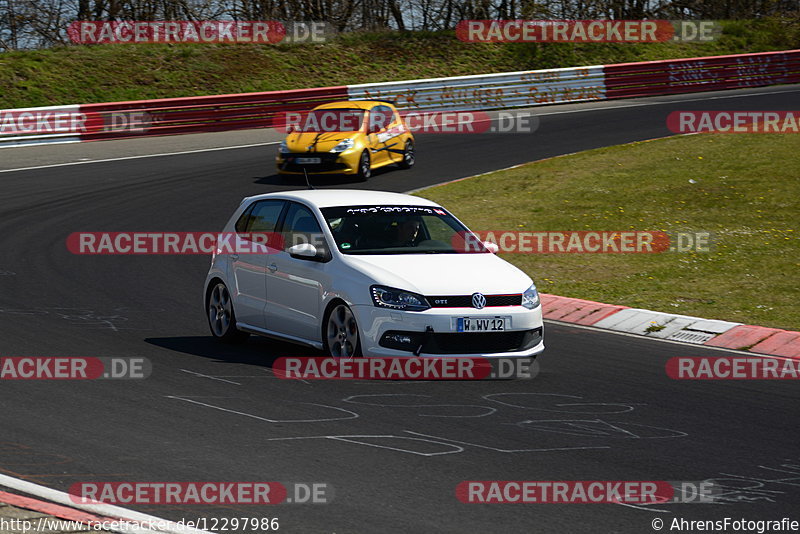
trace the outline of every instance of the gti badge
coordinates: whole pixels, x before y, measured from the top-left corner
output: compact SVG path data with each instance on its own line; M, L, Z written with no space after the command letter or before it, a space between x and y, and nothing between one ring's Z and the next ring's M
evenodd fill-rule
M481 309L485 307L486 303L486 299L484 295L480 293L474 293L472 296L472 303L473 307L477 309Z

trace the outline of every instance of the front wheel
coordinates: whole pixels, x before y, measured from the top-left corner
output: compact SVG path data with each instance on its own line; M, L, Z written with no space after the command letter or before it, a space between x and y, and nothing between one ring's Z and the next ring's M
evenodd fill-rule
M342 357L351 358L355 356L361 356L361 351L358 327L354 316L351 309L345 303L338 303L328 313L324 322L324 340L326 352L333 357Z
M358 167L357 177L359 181L367 181L371 176L371 163L370 156L367 150L364 150L361 155L359 162Z
M224 283L218 282L208 294L207 303L207 315L209 326L213 336L220 341L232 343L238 343L247 339L249 334L240 330L236 326L236 320L231 297L229 292Z
M411 140L407 140L404 148L403 155L403 159L398 164L399 168L404 169L409 169L414 166L415 162L415 158L414 145Z

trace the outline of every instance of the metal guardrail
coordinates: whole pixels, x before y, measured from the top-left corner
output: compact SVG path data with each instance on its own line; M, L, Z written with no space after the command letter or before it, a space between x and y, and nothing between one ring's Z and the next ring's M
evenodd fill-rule
M603 100L605 96L603 66L537 70L495 74L354 85L347 86L350 99L382 99L394 101L399 109L440 110L483 110L591 100Z
M794 83L800 82L800 50L792 50L777 52L721 56L610 65L604 66L606 89L607 98L619 98L660 95Z
M282 91L21 109L0 110L0 147L57 142L71 142L272 127L283 112L308 110L322 103L350 99L393 100L401 110L484 110L517 107L528 107L548 104L659 95L794 83L800 82L800 50L774 52L529 71Z

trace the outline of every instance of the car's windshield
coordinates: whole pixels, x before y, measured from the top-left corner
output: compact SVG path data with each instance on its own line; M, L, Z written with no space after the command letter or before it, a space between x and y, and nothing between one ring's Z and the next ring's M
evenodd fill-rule
M470 231L445 210L437 207L398 205L360 205L323 208L322 212L332 232L338 249L345 254L416 254L477 252L484 253L489 252Z
M287 116L288 126L291 126L293 131L305 133L350 132L359 131L362 127L365 111L357 108L334 108L330 109L319 109L313 110L307 113L297 114L291 119Z

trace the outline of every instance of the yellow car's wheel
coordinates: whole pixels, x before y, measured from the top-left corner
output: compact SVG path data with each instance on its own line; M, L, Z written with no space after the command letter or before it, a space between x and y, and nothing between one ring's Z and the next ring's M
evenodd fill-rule
M371 176L371 160L368 151L364 150L361 155L358 166L358 170L357 177L360 181L367 181Z
M414 166L415 160L414 146L412 140L407 140L404 147L403 158L397 165L402 169L409 169Z

